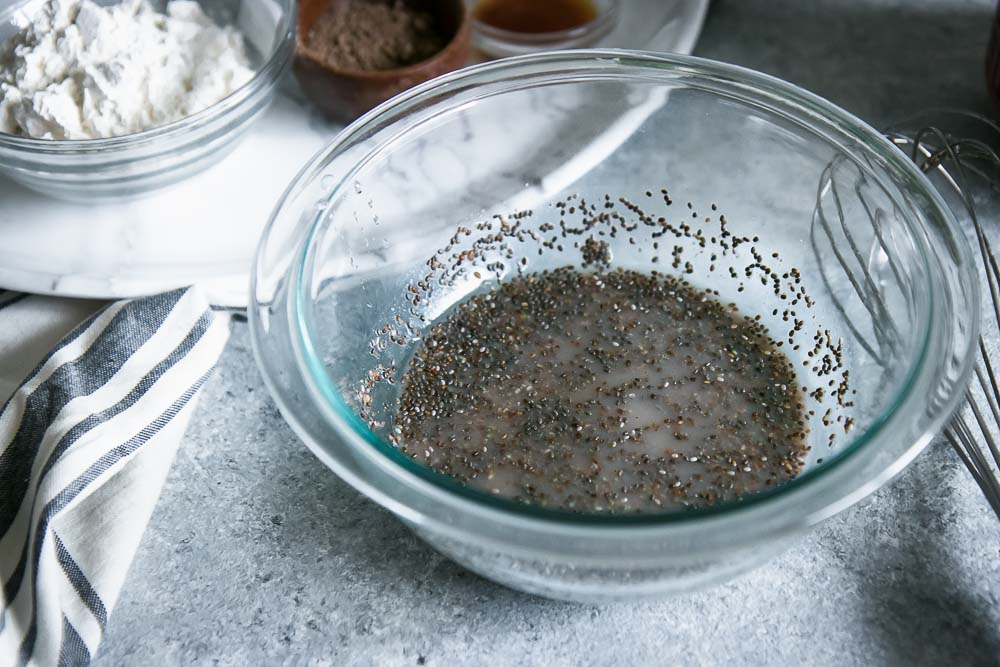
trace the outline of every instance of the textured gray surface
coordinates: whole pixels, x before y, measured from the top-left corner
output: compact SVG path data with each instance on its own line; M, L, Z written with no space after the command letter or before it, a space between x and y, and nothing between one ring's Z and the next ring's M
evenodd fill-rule
M897 480L866 503L832 519L780 558L734 582L707 591L657 603L606 607L579 606L526 597L475 577L426 548L388 514L353 491L320 465L283 423L261 382L252 359L245 325L235 324L232 340L200 404L101 645L97 664L533 665L724 664L1000 664L1000 529L950 449L935 445ZM981 67L991 12L990 2L730 2L715 1L697 53L772 73L826 96L877 125L927 107L946 105L987 110Z

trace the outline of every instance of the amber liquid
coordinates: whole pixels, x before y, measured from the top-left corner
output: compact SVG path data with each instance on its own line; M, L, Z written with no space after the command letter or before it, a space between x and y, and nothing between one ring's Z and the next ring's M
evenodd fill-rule
M481 22L499 29L523 33L543 33L563 31L579 27L597 19L598 11L592 0L479 0L473 15Z

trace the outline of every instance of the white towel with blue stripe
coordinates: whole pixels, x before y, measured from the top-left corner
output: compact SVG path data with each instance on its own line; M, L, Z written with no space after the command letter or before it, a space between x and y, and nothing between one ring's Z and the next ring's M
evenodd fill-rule
M61 339L29 373L0 411L0 665L86 665L94 655L201 389L214 367L228 338L228 315L214 312L195 288L106 305ZM28 313L45 305L34 297L24 298L0 293L0 331L0 365L17 366L9 357L19 331L31 337Z

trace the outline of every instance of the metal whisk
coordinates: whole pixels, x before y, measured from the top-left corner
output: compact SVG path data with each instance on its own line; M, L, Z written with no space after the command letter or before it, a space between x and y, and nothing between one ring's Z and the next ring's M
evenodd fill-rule
M910 121L887 133L896 145L905 150L924 173L933 175L948 188L964 209L962 217L970 221L981 261L983 276L990 299L984 302L982 332L1000 332L1000 267L981 221L983 210L1000 203L1000 156L989 144L1000 145L1000 127L983 117L972 113L949 111L932 113ZM988 340L981 334L978 341L978 353L972 382L964 392L964 403L945 430L944 435L969 470L996 514L1000 519L1000 447L997 442L1000 437L1000 368L991 356Z

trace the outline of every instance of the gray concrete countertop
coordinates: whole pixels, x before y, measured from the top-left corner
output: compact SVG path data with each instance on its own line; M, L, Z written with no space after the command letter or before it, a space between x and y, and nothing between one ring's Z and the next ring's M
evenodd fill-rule
M872 500L831 520L776 560L733 582L703 592L654 603L599 607L552 602L507 590L464 571L423 545L390 515L343 484L308 452L281 419L255 368L245 324L236 323L216 375L206 389L109 624L96 664L525 665L736 664L1000 664L1000 528L952 450L936 444ZM696 53L771 73L819 93L878 126L921 109L946 105L988 111L982 67L992 12L992 1L715 1Z

